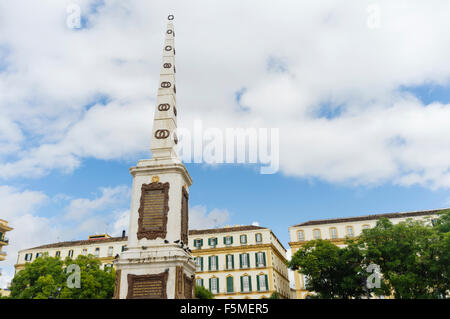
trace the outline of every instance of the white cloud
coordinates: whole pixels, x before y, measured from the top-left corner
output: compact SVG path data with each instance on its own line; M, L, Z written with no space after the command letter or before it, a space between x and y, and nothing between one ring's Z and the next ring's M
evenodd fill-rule
M164 20L169 11L176 15L177 78L180 124L188 128L194 118L202 118L206 127L280 127L280 165L282 173L305 178L314 177L337 183L369 184L386 182L403 185L421 185L433 188L450 187L450 136L449 131L450 105L433 104L425 105L401 90L402 87L428 84L450 86L450 39L445 32L450 29L449 1L433 1L433 5L420 1L397 2L377 1L380 11L380 29L367 27L369 1L345 1L337 5L334 1L306 2L279 1L268 8L264 3L229 1L212 6L199 2L172 1L164 4L140 0L126 2L110 0L98 9L98 14L89 13L90 1L78 1L90 23L88 29L74 31L66 27L66 5L72 1L61 1L59 5L50 2L18 1L0 3L1 21L0 47L6 52L6 69L0 72L0 178L41 176L55 169L69 171L76 169L84 158L117 159L136 156L148 151L153 111L160 65ZM324 102L333 111L339 110L333 118L320 117ZM234 96L246 87L240 101L249 111L239 112ZM105 105L85 106L100 96L106 96Z
M119 204L129 203L128 202L130 195L130 191L129 187L125 186L118 186L113 188L109 187L104 188L100 188L101 195L93 199L85 198L79 198L71 200L69 204L67 205L66 210L65 218L72 220L80 220L90 216L94 212L98 211L102 211L106 209L113 209Z
M229 211L222 209L214 209L208 213L208 212L205 206L198 205L190 207L189 214L189 229L203 229L214 228L222 226L229 220L230 216Z
M259 226L260 225L258 221L255 221L251 224L254 226Z

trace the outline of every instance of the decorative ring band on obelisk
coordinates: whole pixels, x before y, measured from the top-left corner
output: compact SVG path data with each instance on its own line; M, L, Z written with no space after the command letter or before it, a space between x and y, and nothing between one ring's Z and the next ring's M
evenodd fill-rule
M168 20L174 20L174 15L169 15L168 18Z
M169 130L163 129L159 130L158 129L155 133L155 138L160 139L166 139L170 134Z

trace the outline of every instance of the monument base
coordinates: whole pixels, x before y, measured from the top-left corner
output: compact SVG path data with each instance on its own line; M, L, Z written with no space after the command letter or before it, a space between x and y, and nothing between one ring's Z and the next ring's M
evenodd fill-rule
M191 255L178 245L174 244L166 244L132 249L122 252L120 259L115 260L116 272L116 279L114 297L116 299L189 299L194 298L194 275L196 266Z

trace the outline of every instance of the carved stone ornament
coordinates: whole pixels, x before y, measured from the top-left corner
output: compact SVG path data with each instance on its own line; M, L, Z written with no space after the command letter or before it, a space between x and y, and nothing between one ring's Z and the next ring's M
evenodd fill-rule
M165 51L171 51L172 50L172 46L168 45L166 46L165 47Z
M161 87L164 88L169 88L173 85L169 82L165 81L166 82L161 82Z
M151 240L158 238L166 239L167 231L167 225L169 208L168 204L169 200L169 188L170 186L168 182L164 183L154 182L149 184L142 184L141 189L140 207L138 211L139 215L138 222L138 229L137 236L139 240L143 238Z
M114 294L113 299L119 299L120 295L120 290L121 274L121 270L117 270L115 276L115 281Z
M188 242L188 220L189 222L188 213L188 205L189 195L185 187L182 187L181 191L182 191L181 213L181 240L184 242Z
M127 278L128 282L128 290L127 299L167 299L167 282L169 273L170 272L166 271L158 274L142 275L138 275L128 274Z
M156 131L155 130L155 135L154 135L156 139L166 139L170 134L169 130L165 129L161 129Z
M166 103L162 104L159 104L158 106L158 110L161 111L168 111L170 108L170 104Z
M165 68L171 68L172 64L170 63L164 63L163 66Z

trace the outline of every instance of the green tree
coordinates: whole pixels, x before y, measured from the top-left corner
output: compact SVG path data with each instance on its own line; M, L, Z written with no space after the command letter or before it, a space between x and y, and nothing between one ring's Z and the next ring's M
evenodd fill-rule
M388 295L393 294L395 298L436 298L444 296L449 292L449 256L450 252L449 237L449 211L439 218L435 227L422 221L409 220L394 225L387 219L380 219L374 228L364 230L357 242L364 255L366 265L373 263L379 265L382 276L382 286L378 289L374 289L375 293Z
M10 298L19 299L41 299L54 298L77 299L107 299L112 297L114 289L115 273L114 269L108 267L104 270L100 269L101 263L99 259L92 256L79 256L74 260L68 258L64 261L57 257L51 257L44 255L31 263L27 263L24 269L18 272L13 279L11 285L11 293ZM69 288L67 285L67 279L73 274L66 271L66 267L72 264L76 264L79 268L80 272L80 288Z
M214 299L214 296L211 291L202 286L195 286L195 297L198 299Z
M280 294L279 296L278 292L274 291L271 295L269 299L281 299Z
M340 248L328 241L322 240L315 240L307 243L293 255L291 260L288 263L288 267L293 270L297 270L305 276L309 278L305 288L310 291L314 291L319 298L345 298L354 297L359 298L365 294L363 286L365 276L362 262L363 256L359 248L354 244L350 243L350 245L344 248Z

